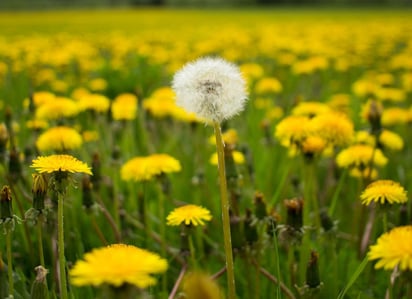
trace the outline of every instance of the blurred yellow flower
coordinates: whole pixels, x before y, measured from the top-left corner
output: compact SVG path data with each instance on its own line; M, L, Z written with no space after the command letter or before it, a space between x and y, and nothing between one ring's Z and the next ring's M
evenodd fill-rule
M113 100L111 108L112 116L114 120L132 120L136 118L136 116L138 108L137 104L138 102L137 96L133 94L129 93L124 93L119 95Z
M318 136L309 136L302 142L301 149L304 154L308 154L310 155L322 153L323 151L326 147L326 141L322 138Z
M119 244L114 244L109 246L95 249L84 255L83 260L78 260L70 271L71 281L73 285L80 286L90 285L99 286L103 284L107 284L119 287L125 284L129 284L134 285L141 289L143 289L156 284L156 279L151 275L162 273L166 271L168 267L167 261L156 254L146 250L131 245Z
M388 126L400 125L405 124L409 121L409 114L407 109L400 108L396 107L391 107L393 108L388 108L383 110L381 122L383 126L387 127Z
M263 94L276 94L281 92L283 88L282 89L282 85L278 79L273 77L264 77L257 81L257 82L255 86L255 90L256 94L262 95Z
M297 143L301 143L309 134L308 130L310 119L304 116L288 116L281 120L277 125L275 131L275 136L280 142L283 146L288 147Z
M110 105L110 101L106 96L99 94L87 94L77 100L78 105L80 110L82 111L87 110L91 110L96 112L103 113L107 111L109 109Z
M48 156L41 156L37 158L32 161L32 165L30 167L34 168L37 172L42 173L64 172L77 173L83 173L87 174L92 175L91 168L85 163L81 161L70 155L52 155Z
M363 205L368 205L372 202L383 204L387 203L391 204L396 203L403 203L407 201L407 193L405 189L398 183L391 180L379 180L372 183L367 186L360 196Z
M404 145L404 144L403 140L401 136L391 131L384 129L379 136L379 143L385 148L393 150L402 150Z
M167 217L167 225L173 226L177 226L181 224L198 226L199 225L203 226L205 224L204 221L209 221L213 218L209 210L200 206L196 205L188 204L190 205L185 205L177 208L172 211Z
M312 101L309 101L305 102L301 102L293 108L291 113L294 115L302 116L306 116L310 118L320 114L327 113L331 111L331 108L327 105L323 103L319 102Z
M57 97L55 99L45 102L37 108L35 115L36 119L53 120L62 118L71 117L77 115L79 111L79 108L75 101L67 98Z
M59 151L71 150L80 148L82 144L82 137L75 129L68 127L62 126L54 127L49 129L41 134L38 138L36 142L37 148L41 151L50 151L54 150Z
M343 146L349 144L352 140L354 136L354 126L351 120L345 115L341 113L335 112L331 112L318 115L311 119L310 124L310 129L312 133L321 137L330 145L339 146Z
M232 151L232 156L235 163L236 164L244 164L245 162L245 158L242 152L238 151ZM218 157L217 153L213 153L209 161L212 165L218 165Z
M396 227L380 236L375 245L370 246L369 251L367 256L369 260L379 260L375 265L375 269L383 268L386 270L393 270L396 266L402 271L412 271L412 225Z
M234 129L229 129L223 133L222 134L222 138L224 143L230 145L236 145L238 142L238 135L236 130ZM215 145L216 141L216 139L214 135L209 137L209 144Z
M125 163L121 168L121 178L124 180L140 181L149 180L163 173L167 173L178 172L181 170L181 166L180 162L176 159L166 154L154 154L149 156L143 157L137 157L133 158Z
M249 84L252 81L257 79L263 76L264 72L262 66L256 63L245 63L239 66L240 69L242 74Z
M106 80L102 78L95 78L90 81L88 85L90 89L91 90L95 92L99 92L103 91L107 88L108 84Z
M349 147L343 150L337 155L336 159L338 166L342 168L353 167L357 167L361 169L368 167L371 163L371 159L373 158L372 166L384 166L388 161L380 149L375 149L372 146L363 144L356 144Z
M201 299L199 298L208 299L223 299L224 296L216 281L212 279L209 275L203 273L197 272L193 272L188 274L185 278L183 282L183 286L182 290L184 295L184 298L189 299Z
M37 119L33 119L26 122L26 127L30 129L37 130L44 129L48 127L48 123L46 121Z

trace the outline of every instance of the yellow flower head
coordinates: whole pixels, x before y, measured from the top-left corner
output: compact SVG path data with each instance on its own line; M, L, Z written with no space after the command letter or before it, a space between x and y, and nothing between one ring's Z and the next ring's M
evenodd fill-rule
M70 117L77 115L79 111L78 105L73 100L66 98L62 98L58 97L54 99L46 102L41 105L41 106L37 108L35 115L36 119L53 120L61 118Z
M238 142L238 135L236 130L234 129L229 129L223 133L222 136L223 142L228 145L236 145ZM216 139L214 135L210 137L209 138L209 143L213 145L215 145L216 141Z
M48 127L48 123L46 121L37 119L33 119L35 120L30 120L26 122L26 124L27 128L35 130L44 129Z
M124 284L131 284L143 289L156 284L156 279L151 275L165 272L168 266L167 261L156 254L146 250L131 245L119 244L114 244L109 246L95 249L84 255L83 260L78 260L70 271L71 280L74 285L79 286L91 285L96 286L103 284L108 284L118 287Z
M309 102L301 102L296 106L293 108L292 113L294 115L298 115L302 116L313 117L320 114L326 113L331 111L331 108L327 105L323 103L319 102L311 101L307 101Z
M308 126L310 119L304 116L288 116L279 122L276 127L275 132L275 137L280 141L283 146L288 147L291 145L302 142L308 135Z
M96 78L92 80L91 80L88 85L91 90L96 92L100 91L104 91L107 88L108 84L106 80L102 78Z
M205 224L204 221L209 221L213 218L209 210L200 206L194 205L184 205L173 210L167 217L167 225L176 226L181 224L198 226L199 225L203 226Z
M383 126L387 127L388 126L400 125L405 124L407 123L409 119L408 110L406 109L401 108L397 107L391 107L393 108L388 108L383 111L382 117L381 121Z
M326 147L326 143L324 139L318 136L308 136L302 143L301 148L302 152L306 154L315 154L323 152L323 151Z
M361 195L360 198L363 204L368 205L372 202L376 202L382 204L387 203L391 204L396 203L403 203L407 201L407 193L405 189L398 183L391 180L378 180L368 185Z
M91 168L85 163L79 160L72 156L68 155L51 155L49 156L41 156L36 159L32 160L32 164L30 167L34 168L37 172L42 173L64 172L77 173L83 173L87 174L92 175Z
M241 65L240 64L240 69L244 77L244 79L245 77L249 84L251 81L261 77L262 76L264 72L263 68L259 64L253 63L246 63Z
M339 146L343 146L348 144L352 141L354 134L354 126L351 120L345 115L341 113L335 112L331 112L318 115L311 119L310 124L310 129L312 133L321 137L330 145Z
M238 151L232 151L232 156L235 163L236 164L244 164L245 162L245 158L242 152ZM218 165L218 157L217 153L214 153L211 157L209 161L212 165Z
M58 151L71 150L80 148L82 144L82 137L75 129L68 127L62 126L54 127L49 129L40 135L37 140L36 143L37 148L41 151L50 151L54 150Z
M383 130L379 136L379 143L385 148L387 148L393 150L402 150L404 145L404 144L403 140L401 136L391 131L387 130Z
M342 168L351 167L358 167L362 169L368 166L371 162L373 156L373 166L384 166L387 162L387 158L383 155L382 151L373 147L369 145L361 144L355 144L343 150L337 155L336 159L338 166Z
M112 103L111 112L112 110L112 116L114 120L132 120L136 118L136 114L138 109L137 105L138 101L137 97L133 94L129 93L124 93L117 96Z
M277 78L269 77L264 77L257 82L255 86L255 92L258 94L276 94L281 92L282 90L282 86L280 82Z
M213 299L223 299L224 297L218 285L209 275L199 272L195 272L188 274L185 278L183 282L183 292L186 299L198 299L202 298Z
M368 257L369 260L380 260L375 265L375 269L383 268L386 270L392 270L399 265L401 271L412 271L412 225L408 226L403 226L394 228L390 231L380 236L375 245L370 246Z
M121 171L121 179L126 180L140 181L149 180L163 173L167 173L178 172L181 170L181 165L179 161L172 157L166 154L155 154L145 157L136 157L128 161L122 166Z
M175 94L173 90L169 87L158 88L149 98L146 98L143 102L143 108L148 111L155 117L159 117L160 118L172 115L174 110L177 107L175 103Z
M109 108L110 104L110 101L106 96L98 94L87 94L80 98L77 102L78 102L79 108L81 111L88 110L96 111L97 112L102 113L106 112Z

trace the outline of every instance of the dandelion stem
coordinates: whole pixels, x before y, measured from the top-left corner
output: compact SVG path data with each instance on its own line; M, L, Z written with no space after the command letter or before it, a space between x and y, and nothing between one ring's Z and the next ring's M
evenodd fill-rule
M12 296L14 296L14 282L13 277L12 258L11 238L12 231L8 231L6 237L7 256L8 266L8 274L9 290L9 294Z
M58 248L60 279L60 290L62 299L67 299L68 297L67 291L66 272L65 262L64 241L64 233L63 220L64 212L63 214L64 208L64 197L62 192L57 192L58 196Z
M234 270L232 248L230 226L229 203L227 191L227 186L225 170L224 151L224 146L222 137L220 124L214 121L214 128L216 140L217 153L218 157L218 161L219 181L221 201L223 232L225 252L227 272L228 294L228 299L234 299L236 298Z
M42 231L43 219L43 214L40 214L38 218L37 226L38 238L39 253L40 263L41 266L45 267L44 253L43 246L43 239L42 235L43 235Z

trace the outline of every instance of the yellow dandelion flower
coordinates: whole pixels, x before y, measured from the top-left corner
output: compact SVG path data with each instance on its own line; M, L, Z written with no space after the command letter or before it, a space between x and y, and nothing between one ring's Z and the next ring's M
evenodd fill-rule
M301 148L302 152L306 154L313 154L322 153L323 151L326 147L326 141L322 138L318 136L308 136L302 143Z
M174 104L169 108L171 108L169 113L174 119L185 122L189 123L202 122L206 122L206 120L202 119L199 117L194 113L187 112L187 111L182 108L177 106Z
M239 139L238 136L237 131L234 129L229 129L222 134L222 138L225 144L233 145L237 144ZM216 141L216 139L214 135L209 137L209 144L215 145Z
M174 109L176 109L175 98L176 97L174 91L169 87L158 88L155 92L153 92L151 96L143 101L143 108L148 111L155 117L160 117L158 118L169 116L172 114Z
M71 97L76 100L80 100L80 99L89 95L90 93L91 92L87 89L82 87L77 87L79 88L74 89L71 94Z
M78 260L70 271L71 281L74 285L79 286L91 285L96 286L107 284L118 287L124 284L131 284L143 289L155 285L157 281L152 275L162 273L166 271L168 267L167 261L156 254L146 250L131 245L119 244L114 244L109 246L95 249L84 255L83 260Z
M327 113L318 115L311 119L310 124L310 129L313 134L317 135L323 138L328 144L336 146L343 146L348 144L352 141L354 134L354 126L351 120L345 115L341 113L336 112Z
M98 131L92 130L87 130L82 132L82 137L84 141L84 142L88 142L95 141L99 139L99 135Z
M308 135L308 126L310 119L304 116L288 116L279 122L276 127L275 132L275 137L280 141L283 146L288 147L292 144L301 143Z
M133 94L129 93L124 93L117 96L112 103L111 109L112 113L112 116L114 120L132 120L136 118L136 116L138 108L137 104L138 102L137 96Z
M369 96L375 93L375 91L379 88L379 84L370 80L371 79L365 79L365 78L357 81L352 85L352 89L355 94L359 97L364 97Z
M109 109L110 105L110 101L106 96L99 94L88 94L82 97L77 101L80 111L90 110L102 113L106 112Z
M395 88L383 87L385 88L380 88L375 91L376 98L383 101L400 102L404 101L406 99L406 95L404 91L400 89Z
M126 180L140 181L149 180L163 173L167 173L178 172L181 170L181 166L180 162L176 159L166 154L155 154L145 157L136 157L126 162L121 168L121 179Z
M283 107L276 106L267 110L265 114L265 119L270 120L275 120L279 119L284 116L284 112L282 108Z
M47 101L37 108L35 115L36 119L53 120L61 118L70 117L74 116L78 114L79 110L78 106L75 101L71 100L72 99L58 97L51 101Z
M363 205L368 205L372 202L376 202L382 204L387 203L391 204L396 203L403 203L407 201L407 193L405 189L398 183L391 180L378 180L368 185L362 193L360 197Z
M372 146L376 145L375 144L375 138L367 131L357 131L355 134L354 140L354 144L364 144Z
M244 164L245 162L245 158L242 152L238 151L232 151L232 156L235 163L236 164ZM212 165L218 165L218 157L217 153L214 153L211 157L209 161Z
M255 88L255 92L258 94L276 94L281 92L282 90L282 85L278 79L277 78L269 77L265 77L263 78L262 78L256 83Z
M211 279L209 275L199 272L192 272L185 277L183 284L182 290L186 299L197 299L201 298L214 299L223 299L224 297L222 292L215 280Z
M205 224L204 221L209 221L213 218L209 210L200 206L196 205L188 204L190 205L185 205L177 208L172 211L167 217L167 225L176 226L181 224L198 226L199 225L203 226Z
M327 103L327 105L330 107L334 110L342 113L347 114L349 113L350 101L350 95L341 93L343 94L333 94Z
M405 124L407 123L409 119L408 110L406 109L395 107L391 107L393 108L388 108L383 111L381 121L383 126L387 127L388 126L400 125Z
M355 144L343 150L337 155L336 159L338 166L342 168L351 167L357 167L362 169L368 166L371 162L373 156L373 166L383 166L387 164L388 159L383 155L382 151L373 147L369 145L361 144Z
M54 150L58 151L71 150L80 148L82 144L82 137L75 129L68 127L62 126L54 127L49 129L41 134L38 138L36 142L37 148L41 151L50 151Z
M404 145L404 144L403 140L401 136L391 131L387 130L383 130L379 136L379 143L385 148L387 148L393 150L402 150Z
M378 171L374 168L367 167L363 169L357 168L352 168L349 173L351 177L360 178L374 179L377 178L378 174Z
M34 106L37 107L41 106L42 104L47 103L53 101L56 97L53 93L46 91L37 91L32 94L32 98ZM29 105L29 99L25 99L23 104L26 109Z
M327 113L331 111L331 108L327 105L323 103L313 101L310 101L306 102L301 102L291 110L293 115L306 116L310 118L320 114Z
M246 80L250 83L251 81L260 78L262 75L263 77L264 72L263 68L259 64L253 63L246 63L239 66L242 74Z
M369 251L367 256L369 260L379 260L375 265L375 269L383 268L386 270L392 270L398 266L401 271L412 271L412 226L408 225L394 228L390 231L380 236L375 245L370 246Z
M72 156L68 155L51 155L49 156L41 156L37 158L32 161L32 165L30 167L34 168L37 172L42 173L64 172L77 173L83 173L87 174L92 175L91 168L85 163L79 160Z
M88 85L91 90L97 92L103 91L107 88L108 84L106 80L102 78L95 78L90 81Z
M37 130L44 129L48 127L48 123L46 121L37 119L33 119L35 120L30 120L26 122L26 127L30 129Z

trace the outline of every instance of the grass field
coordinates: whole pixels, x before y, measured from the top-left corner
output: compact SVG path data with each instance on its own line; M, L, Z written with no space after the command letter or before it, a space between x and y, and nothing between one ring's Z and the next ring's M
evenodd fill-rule
M221 194L222 178L211 158L216 152L213 124L176 106L175 92L171 86L174 75L188 62L206 56L221 57L237 65L245 81L248 98L244 111L220 124L224 134L227 185L231 208L230 218L237 298L412 298L412 208L407 191L412 189L412 133L412 22L409 10L311 10L307 9L225 10L147 10L107 10L0 13L0 177L3 187L0 193L0 216L5 238L0 238L0 298L31 298L234 298L228 295L226 242L222 219ZM114 246L88 267L82 281L73 270L87 252L116 243L129 244L157 254L166 261L157 262L137 251L118 252ZM194 208L184 213L177 211L178 219L203 219L204 224L174 225L166 218L175 208L191 204L210 210L210 217ZM68 154L87 164L93 174L84 165L54 160L35 168L32 163L39 157L57 158L53 154ZM37 278L34 268L40 264L48 270L47 280ZM156 282L147 277L152 272Z

